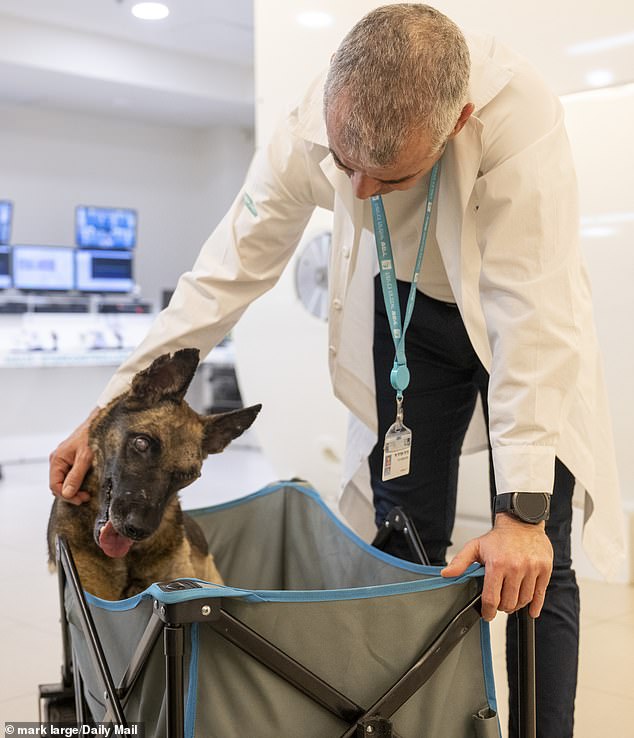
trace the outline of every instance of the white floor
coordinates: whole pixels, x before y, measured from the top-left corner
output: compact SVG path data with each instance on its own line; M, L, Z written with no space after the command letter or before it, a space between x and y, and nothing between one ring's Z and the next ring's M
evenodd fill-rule
M0 489L0 645L0 721L37 721L37 684L58 681L61 661L56 580L47 570L45 537L46 523L51 499L47 481L48 465L43 461L4 466ZM582 624L581 665L576 717L575 738L596 738L603 735L613 738L632 738L634 730L634 586L582 580ZM249 494L275 479L274 472L258 452L245 444L235 445L223 454L206 462L203 478L183 493L184 507L198 507ZM499 616L493 624L493 650L497 687L503 725L506 718L503 661L503 618Z

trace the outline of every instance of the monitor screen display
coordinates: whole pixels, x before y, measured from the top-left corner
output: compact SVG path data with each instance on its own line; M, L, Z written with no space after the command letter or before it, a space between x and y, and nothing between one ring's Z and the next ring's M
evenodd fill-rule
M123 251L97 249L99 250L79 250L75 252L76 266L76 287L79 291L100 293L107 292L127 293L134 289L132 253Z
M10 253L9 247L5 246L0 246L0 289L7 289L11 287Z
M73 249L65 247L39 246L31 246L21 245L12 247L12 260L13 284L16 289L39 291L66 291L74 289L74 270Z
M0 201L0 245L5 245L9 243L10 239L12 219L12 203L9 201Z
M131 249L136 246L137 215L136 211L128 209L85 206L77 206L76 211L76 244L81 248Z

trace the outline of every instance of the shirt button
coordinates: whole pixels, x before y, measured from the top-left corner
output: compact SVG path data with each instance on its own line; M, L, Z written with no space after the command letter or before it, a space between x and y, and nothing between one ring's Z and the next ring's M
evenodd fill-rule
M329 347L329 351L332 356L336 355L337 351L336 347L334 345L330 345Z
M348 246L344 246L346 247L343 247L342 252L343 257L347 259L348 258L350 257L350 249Z
M337 299L334 299L332 303L333 308L336 310L341 310L342 308L342 304L341 300Z

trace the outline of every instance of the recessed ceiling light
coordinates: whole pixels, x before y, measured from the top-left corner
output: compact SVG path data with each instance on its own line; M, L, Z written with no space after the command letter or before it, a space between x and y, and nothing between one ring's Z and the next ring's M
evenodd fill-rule
M586 83L592 87L605 87L611 85L614 81L614 75L612 71L607 69L597 69L590 72L586 76Z
M140 2L131 7L131 12L136 17L145 20L161 20L165 18L169 15L169 8L164 3L156 2Z
M581 229L580 234L582 238L608 238L615 235L619 232L616 228L609 226L589 226Z
M624 211L625 212L605 213L589 216L581 216L581 225L584 227L594 226L615 225L626 223L634 223L634 212Z
M332 15L326 12L320 11L306 11L297 14L296 19L299 24L311 28L323 28L330 25L335 21Z
M622 85L586 90L579 92L565 94L560 96L560 99L567 104L582 103L589 101L606 100L613 100L627 98L634 96L634 83L628 83Z
M596 53L607 50L620 47L634 44L634 31L626 33L607 37L599 38L584 42L572 45L567 48L567 53L571 55L580 55Z

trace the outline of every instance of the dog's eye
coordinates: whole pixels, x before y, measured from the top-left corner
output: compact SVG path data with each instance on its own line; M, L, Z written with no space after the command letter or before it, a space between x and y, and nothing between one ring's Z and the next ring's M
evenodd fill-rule
M139 452L143 453L147 451L150 447L150 443L148 439L144 436L136 436L133 440L133 447Z

